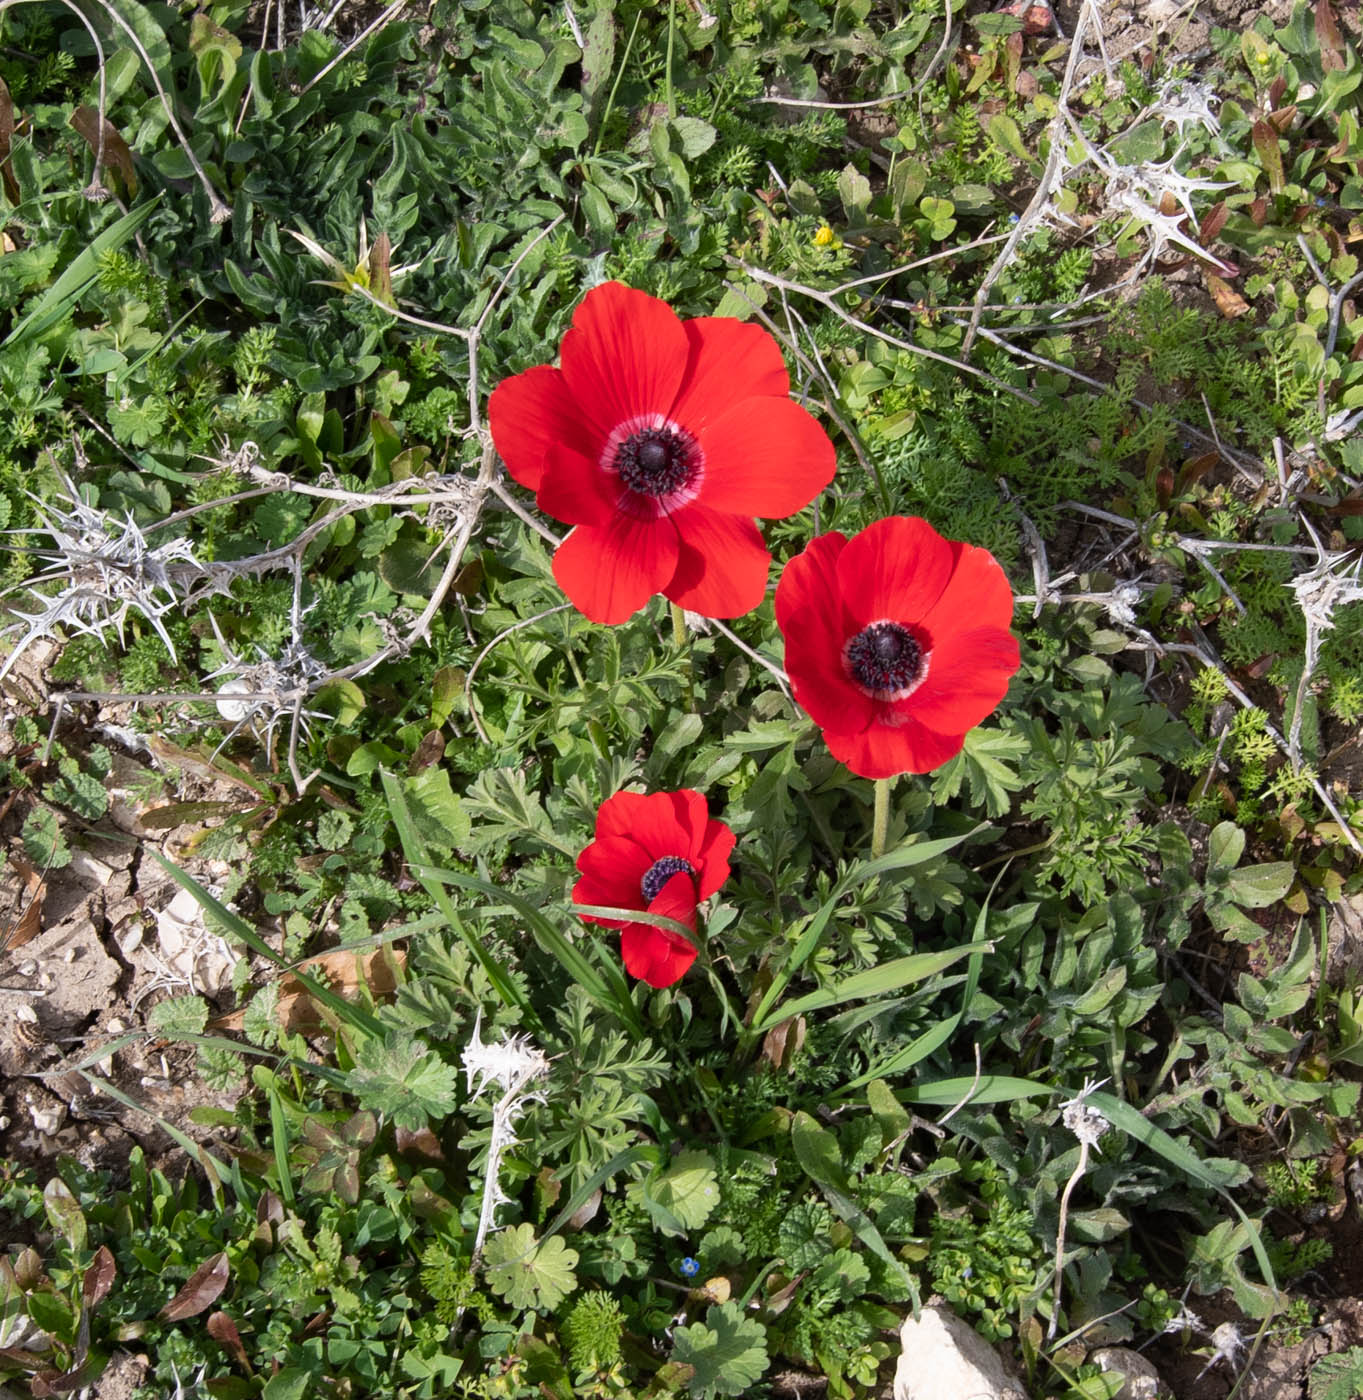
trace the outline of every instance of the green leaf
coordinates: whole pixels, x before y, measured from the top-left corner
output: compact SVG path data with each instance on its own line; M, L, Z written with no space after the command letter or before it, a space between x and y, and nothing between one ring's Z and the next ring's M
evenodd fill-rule
M831 986L788 1002L762 1020L753 1022L752 1031L760 1034L781 1020L857 999L877 997L930 977L979 949L968 946L905 956L852 975ZM992 951L993 944L985 944L983 951Z
M680 1223L684 1231L695 1231L705 1224L721 1201L714 1161L708 1153L698 1150L687 1150L677 1155L664 1171L645 1183L643 1189L646 1204L652 1201Z
M356 1052L356 1063L348 1079L361 1105L385 1113L395 1125L415 1132L427 1126L427 1116L439 1120L452 1114L458 1103L458 1074L455 1067L444 1062L408 1032L390 1032L380 1041L371 1037L361 1040Z
M48 807L35 806L29 813L22 827L21 836L27 858L39 872L62 868L69 864L72 858L56 816Z
M716 128L708 122L698 118L685 116L679 116L671 120L670 125L680 139L683 156L687 159L694 159L709 150L717 138Z
M74 1252L78 1253L85 1249L87 1238L87 1224L79 1203L60 1177L53 1177L47 1184L43 1191L44 1204L48 1220L54 1230L63 1235Z
M1234 870L1229 876L1226 889L1228 897L1238 904L1248 908L1262 908L1271 905L1286 895L1295 877L1295 869L1290 862L1271 862Z
M868 178L849 163L838 176L837 188L848 223L857 224L864 222L872 195L871 187Z
M471 822L458 796L453 792L448 772L443 766L432 766L415 777L403 780L403 787L414 827L428 847L448 851L460 845L470 832Z
M731 1301L708 1308L705 1321L675 1330L673 1358L694 1368L689 1390L696 1395L741 1395L754 1386L768 1366L765 1330L758 1321L746 1317L738 1303Z
M1323 1357L1313 1366L1309 1376L1308 1391L1311 1400L1356 1400L1363 1395L1363 1347L1353 1347L1348 1350Z
M153 1006L146 1022L150 1031L171 1040L200 1035L206 1028L209 1011L208 1005L201 997L194 995L171 996Z
M552 1312L577 1286L575 1270L579 1255L556 1235L536 1243L532 1225L525 1223L504 1229L490 1236L485 1244L483 1254L486 1282L491 1291L517 1309L537 1308Z
M1245 833L1232 822L1224 821L1215 826L1210 834L1208 842L1208 870L1232 870L1238 863L1244 851L1246 840Z
M104 815L108 808L109 802L103 783L97 778L78 770L68 774L64 774L44 789L44 795L51 801L68 808L85 821L95 822Z

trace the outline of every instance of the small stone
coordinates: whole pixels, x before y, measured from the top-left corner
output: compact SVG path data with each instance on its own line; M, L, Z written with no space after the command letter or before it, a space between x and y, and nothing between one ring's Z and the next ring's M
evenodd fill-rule
M901 1352L893 1384L893 1400L1025 1400L1024 1388L1007 1374L997 1353L966 1322L941 1305L923 1307L918 1321L908 1316L901 1329Z
M1114 1400L1156 1400L1167 1393L1157 1370L1149 1360L1132 1349L1120 1347L1106 1347L1094 1351L1089 1359L1104 1372L1116 1372L1125 1379Z
M106 1028L108 1033L112 1035L118 1035L127 1031L127 1024L118 1017L113 1017L108 1022Z
M66 1114L66 1106L58 1102L50 1108L42 1109L31 1107L30 1111L33 1124L38 1133L50 1137L55 1135L60 1129Z

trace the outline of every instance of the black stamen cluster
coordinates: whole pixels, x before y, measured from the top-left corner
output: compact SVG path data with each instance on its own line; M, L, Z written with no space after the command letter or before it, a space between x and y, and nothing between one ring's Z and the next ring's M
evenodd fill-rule
M665 427L644 429L628 437L616 451L614 466L625 485L631 490L653 497L661 497L672 494L687 483L692 471L690 444L673 429Z
M692 875L696 873L694 868L686 859L676 856L665 856L656 861L643 876L641 882L641 892L645 901L649 903L658 896L669 879L679 872L686 872Z
M906 688L919 678L922 668L922 651L918 642L907 628L895 622L878 622L870 625L857 634L847 646L846 657L853 678L869 691L890 693Z

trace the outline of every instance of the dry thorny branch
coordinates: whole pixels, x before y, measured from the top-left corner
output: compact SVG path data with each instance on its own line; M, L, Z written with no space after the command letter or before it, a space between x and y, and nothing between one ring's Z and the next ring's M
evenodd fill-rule
M559 223L556 219L527 243L505 273L472 329L420 322L424 327L463 338L468 350L469 435L481 450L475 478L456 471L366 492L300 482L259 465L257 445L248 441L216 464L257 482L251 489L183 510L145 527L88 503L70 480L64 481L66 499L59 504L38 502L40 526L14 533L49 536L53 548L37 551L48 567L26 587L39 608L4 630L25 628L0 668L1 682L32 643L65 629L101 637L113 631L121 640L129 613L138 613L151 625L175 659L174 645L162 619L231 589L236 579L289 569L294 581L289 637L277 656L237 657L212 622L225 663L202 679L225 681L218 688L176 693L60 692L51 698L57 709L79 701L169 704L210 700L238 729L251 723L271 744L283 720L289 720L288 769L301 794L317 774L303 775L298 766L298 742L312 716L306 702L329 684L355 679L424 642L462 567L463 559L491 493L512 504L498 488L498 459L481 417L477 354L481 334L523 260ZM311 541L342 518L377 505L405 508L424 506L448 522L432 558L446 554L446 564L423 611L401 632L385 619L384 646L363 661L330 670L308 647L302 596L304 555ZM184 538L153 546L148 537L203 510L283 490L334 501L336 506L283 546L230 562L200 562ZM418 319L378 302L383 309L406 320Z

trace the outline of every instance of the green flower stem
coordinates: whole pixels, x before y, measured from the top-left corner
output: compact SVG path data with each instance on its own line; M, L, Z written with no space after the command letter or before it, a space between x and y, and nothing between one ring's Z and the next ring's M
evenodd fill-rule
M889 820L889 801L893 778L874 779L874 807L871 854L873 860L884 854L886 845Z
M686 651L685 674L686 701L688 710L695 711L695 702L693 669L694 659L689 649L690 637L686 624L683 607L669 600L674 642L679 651Z

